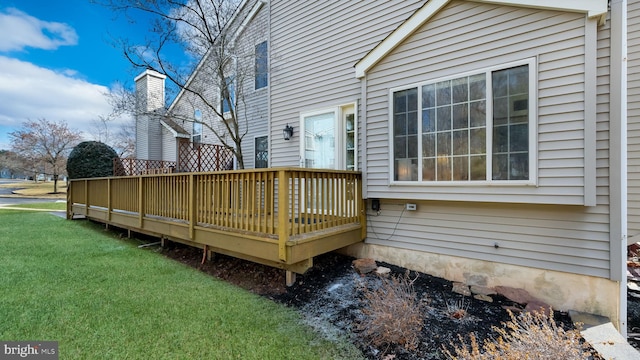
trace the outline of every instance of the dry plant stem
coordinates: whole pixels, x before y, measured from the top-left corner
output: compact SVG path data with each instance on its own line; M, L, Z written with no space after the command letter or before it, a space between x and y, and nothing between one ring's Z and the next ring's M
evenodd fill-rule
M424 306L422 301L416 295L413 286L416 279L411 280L407 271L403 277L382 278L382 284L377 288L372 290L367 288L363 289L366 303L363 312L365 317L359 325L359 329L363 331L364 336L369 339L373 346L379 347L397 344L409 350L415 349L418 344L418 338L423 326L423 314Z
M545 312L524 312L516 316L509 310L510 321L503 324L502 328L492 327L498 334L498 338L492 341L486 340L481 349L474 334L470 334L470 345L459 335L461 346L452 345L454 354L447 349L443 349L446 356L451 359L478 360L482 359L501 360L514 360L529 359L534 353L536 359L557 359L576 360L589 359L591 354L588 350L587 345L582 342L579 329L571 330L566 330L556 324L552 316L547 316ZM550 308L549 314L553 313Z

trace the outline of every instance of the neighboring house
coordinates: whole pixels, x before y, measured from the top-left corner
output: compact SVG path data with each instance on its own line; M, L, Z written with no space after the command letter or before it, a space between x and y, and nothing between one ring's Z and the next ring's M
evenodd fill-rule
M640 1L484 1L336 1L306 2L246 0L234 20L240 35L257 52L268 52L268 76L255 76L261 87L246 83L249 132L244 143L247 168L294 166L362 171L368 218L367 241L345 250L349 254L369 257L472 285L509 286L525 289L560 310L580 310L609 317L626 334L626 237L640 234L640 18ZM199 128L171 121L171 112L207 116L182 93L169 108L169 118L155 123L160 130L138 127L139 155L170 161L177 137L187 137L205 142L216 142ZM137 81L138 90L160 89L163 78L146 71ZM285 126L293 126L293 138L284 141L282 133Z

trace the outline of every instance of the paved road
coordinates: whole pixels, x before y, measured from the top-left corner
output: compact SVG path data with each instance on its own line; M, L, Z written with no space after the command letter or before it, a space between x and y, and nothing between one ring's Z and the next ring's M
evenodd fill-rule
M13 190L16 190L16 188L0 188L0 205L12 205L34 203L40 203L55 202L59 200L55 199L41 199L25 198L5 197L2 195L11 195ZM24 181L22 180L0 179L0 184L16 183Z

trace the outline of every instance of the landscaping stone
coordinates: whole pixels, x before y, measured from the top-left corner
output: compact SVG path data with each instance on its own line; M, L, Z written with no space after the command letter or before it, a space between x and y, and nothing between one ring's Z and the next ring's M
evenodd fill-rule
M484 295L492 295L496 294L496 291L492 288L487 287L483 286L472 285L471 287L470 285L470 290L473 294Z
M460 294L464 296L470 296L472 295L470 290L468 286L463 283L459 282L454 282L452 286L452 291L456 293Z
M487 295L481 294L476 294L475 293L474 298L481 301L489 302L493 302L493 298Z
M371 272L377 269L377 264L374 259L368 258L362 258L364 259L359 259L353 260L352 264L353 266L359 274L366 274Z
M550 305L542 301L538 300L533 300L526 304L525 311L534 312L539 312L543 313L548 317L552 316L551 315L551 309Z
M518 289L510 287L504 286L495 286L495 291L499 294L514 302L521 304L526 304L535 299L525 290L523 289Z

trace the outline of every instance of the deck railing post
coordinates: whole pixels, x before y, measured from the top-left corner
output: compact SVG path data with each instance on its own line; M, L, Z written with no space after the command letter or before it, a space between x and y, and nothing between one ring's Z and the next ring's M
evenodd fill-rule
M85 216L88 216L88 212L90 204L89 203L89 181L85 179L84 181L85 183L85 190L84 188L85 194Z
M73 219L73 216L71 212L72 211L73 197L73 189L72 187L73 181L71 181L67 180L67 194L66 198L67 198L66 208L67 212L66 219L68 220Z
M107 211L108 209L107 216L107 221L111 222L112 208L113 210L112 201L112 183L111 178L107 178Z
M194 228L196 220L196 205L195 196L196 188L194 179L194 175L192 172L189 176L189 201L188 199L189 205L189 234L190 240L194 240Z
M289 205L289 179L290 173L286 170L279 170L278 173L278 246L279 259L283 262L287 262L287 253L286 244L289 239Z
M139 228L143 228L144 207L144 200L143 202L144 196L143 178L142 176L138 176L138 201L139 223Z

